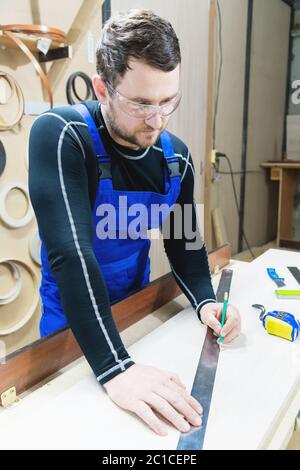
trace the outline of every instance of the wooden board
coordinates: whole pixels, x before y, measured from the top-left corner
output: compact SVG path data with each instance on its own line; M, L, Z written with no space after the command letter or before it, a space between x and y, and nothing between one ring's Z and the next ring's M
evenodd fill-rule
M266 162L260 165L265 168L270 168L270 179L274 181L279 181L279 197L278 210L277 233L277 246L298 250L300 249L300 239L294 235L294 230L295 202L296 192L299 176L300 164L285 161L281 163L273 162Z
M272 168L270 169L277 168L283 168L296 169L300 169L300 163L293 162L287 161L280 161L276 162L265 162L260 165L261 167L268 168Z
M287 434L279 433L280 425L289 416L287 430L291 428L300 403L293 403L293 414L289 413L290 406L297 395L300 379L300 338L294 343L269 335L262 327L257 313L250 307L253 302L262 302L268 309L279 308L288 310L300 318L299 301L280 301L275 298L273 283L266 274L266 267L273 267L286 277L289 287L293 288L295 281L284 266L292 264L300 264L300 254L281 250L270 250L251 263L232 265L234 272L230 302L240 309L243 325L243 333L237 340L221 351L204 445L205 449L257 449L271 446L273 436L277 438L276 445L278 449L288 439ZM24 397L19 403L7 409L0 410L0 428L6 431L1 433L0 449L26 448L31 449L176 449L179 433L170 427L168 437L158 437L138 419L115 406L96 381L85 361L81 360L52 381ZM176 371L187 386L191 387L207 328L200 324L192 308L187 308L129 348L130 353L136 362L143 363L170 370Z
M17 393L21 393L83 355L70 328L65 328L39 340L8 356L5 364L0 364L0 394L12 387L16 387ZM112 313L117 326L120 331L126 328L181 294L181 290L175 281L173 275L169 273L152 282L142 290L122 301L112 306ZM209 262L212 273L216 267L222 267L228 264L231 252L228 244L208 254Z

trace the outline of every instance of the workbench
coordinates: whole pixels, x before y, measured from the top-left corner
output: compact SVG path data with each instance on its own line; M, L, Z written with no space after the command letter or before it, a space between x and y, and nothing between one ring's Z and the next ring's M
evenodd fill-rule
M293 431L296 417L300 408L300 338L293 343L268 334L263 328L257 312L250 306L255 303L264 304L268 310L281 309L294 313L300 319L300 306L297 300L277 300L274 291L277 286L267 277L266 268L272 267L285 277L289 288L297 288L297 284L285 266L300 266L300 253L289 251L271 249L250 263L231 261L227 267L234 270L229 302L238 307L242 318L242 335L221 350L204 443L204 449L276 449L285 448ZM155 434L133 415L122 410L114 404L96 380L85 359L81 357L58 372L54 378L20 395L20 401L7 408L0 408L0 449L148 449L176 449L180 433L170 426L168 436L162 437ZM176 372L184 383L191 389L207 328L200 323L191 307L185 308L129 347L129 352L135 361ZM213 277L213 284L216 289L221 274Z
M268 162L262 163L261 167L265 168L270 171L270 180L274 182L279 182L278 216L277 229L277 247L284 247L299 250L300 246L300 239L299 235L295 234L295 211L300 209L295 207L295 199L300 173L300 162L285 160L287 161Z

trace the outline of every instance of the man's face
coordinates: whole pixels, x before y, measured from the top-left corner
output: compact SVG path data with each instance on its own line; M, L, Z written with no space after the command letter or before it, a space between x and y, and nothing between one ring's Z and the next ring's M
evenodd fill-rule
M179 92L180 72L180 64L172 72L165 72L154 68L140 61L133 59L129 61L130 69L126 73L121 81L115 88L121 95L131 100L142 104L161 105L165 103L175 96ZM169 117L161 117L158 113L152 117L147 119L141 119L130 116L123 110L116 94L110 95L104 108L104 115L115 138L120 143L126 146L144 148L153 145L164 130L168 123Z

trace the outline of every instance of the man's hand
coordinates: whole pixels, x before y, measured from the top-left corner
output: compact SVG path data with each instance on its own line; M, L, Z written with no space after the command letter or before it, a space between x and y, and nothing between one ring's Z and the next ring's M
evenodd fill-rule
M241 334L241 320L239 312L235 307L229 304L227 307L226 320L223 328L221 327L221 323L223 303L206 303L200 310L200 316L203 323L213 329L213 330L217 336L223 335L224 339L223 344L231 342L231 341Z
M123 372L118 375L103 385L112 401L116 403L119 407L132 412L139 416L153 431L160 435L167 435L167 428L164 423L155 413L155 411L168 421L181 432L186 432L190 430L190 423L194 426L200 426L202 422L202 417L203 411L201 405L189 394L177 375L171 372L164 371L153 367L135 364Z

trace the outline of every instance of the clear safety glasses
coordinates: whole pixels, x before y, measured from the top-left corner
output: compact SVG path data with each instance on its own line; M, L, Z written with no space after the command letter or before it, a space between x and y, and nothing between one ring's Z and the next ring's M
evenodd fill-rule
M178 107L180 103L181 97L181 92L179 91L177 95L166 103L157 106L155 105L142 104L135 101L129 99L123 96L108 83L106 84L111 93L116 96L119 102L121 109L128 115L140 119L146 120L151 118L158 113L163 117L170 116Z

